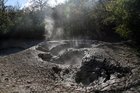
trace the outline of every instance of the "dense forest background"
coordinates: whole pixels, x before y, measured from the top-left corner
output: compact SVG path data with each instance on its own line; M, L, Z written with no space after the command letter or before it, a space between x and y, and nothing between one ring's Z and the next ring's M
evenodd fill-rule
M63 39L77 38L78 39L93 39L107 41L129 40L131 40L138 44L140 44L140 38L139 40L140 34L140 0L68 0L63 4L58 5L54 7L50 7L47 3L48 3L48 0L31 0L31 5L27 7L22 8L21 9L19 5L15 6L5 6L6 0L0 0L0 39L44 39L47 32L45 28L47 24L45 20L47 16L51 16L53 20L54 18L55 23L53 27L54 27L52 31L52 36L48 38L54 38L53 34L54 35L59 33L57 32L61 32L56 28L60 28L63 32L63 36L62 34L61 37Z

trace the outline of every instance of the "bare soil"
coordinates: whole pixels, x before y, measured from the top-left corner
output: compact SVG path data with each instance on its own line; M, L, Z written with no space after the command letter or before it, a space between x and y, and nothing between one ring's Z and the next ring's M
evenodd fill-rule
M25 43L27 42L12 43L16 41L8 41L6 44L2 43L0 47L0 93L140 93L140 61L139 54L135 50L128 46L124 42L116 43L110 43L98 41L90 40L62 40L58 41L44 41L40 43L35 43L31 42Z

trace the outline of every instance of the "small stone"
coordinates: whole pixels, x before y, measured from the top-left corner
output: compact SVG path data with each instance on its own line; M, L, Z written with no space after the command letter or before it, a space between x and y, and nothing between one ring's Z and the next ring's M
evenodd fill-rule
M5 81L9 81L9 79L7 78L5 78Z
M12 87L17 87L14 85L12 85Z
M58 74L59 73L63 70L62 69L56 66L57 67L52 67L52 70L56 73Z
M71 84L71 86L74 86L74 84Z
M11 93L20 93L17 91L13 92Z
M1 75L2 76L4 76L3 72Z
M28 84L31 84L31 81L27 81Z
M50 61L53 56L49 53L45 53L43 54L38 54L38 57L42 58L42 60L46 61Z
M70 71L67 69L63 72L64 76L65 74L69 74Z
M26 86L26 89L29 89L30 87L31 86Z
M40 46L39 46L35 49L37 50L45 52L48 52L48 49L44 48Z

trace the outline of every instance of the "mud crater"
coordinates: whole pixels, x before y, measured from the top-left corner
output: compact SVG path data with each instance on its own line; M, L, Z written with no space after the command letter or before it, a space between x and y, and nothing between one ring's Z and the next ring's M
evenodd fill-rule
M83 48L87 48L91 47L91 41L86 43L81 41L65 41L57 42L51 41L49 42L48 42L44 44L39 45L36 49L40 51L45 52L43 53L38 54L38 57L45 61L47 61L53 63L65 65L79 65L82 64L78 62L81 62L84 55L84 53L85 49Z
M104 59L100 59L93 57L89 58L91 59L87 58L84 58L82 64L82 65L79 69L79 70L76 74L75 79L76 83L82 83L84 85L88 85L94 82L94 81L98 81L98 83L100 82L105 83L111 79L111 76L115 76L116 79L118 79L126 76L132 74L131 72L131 68L125 67L123 67L119 64L111 64L106 58ZM98 79L101 78L100 80Z
M54 64L58 66L52 68L52 76L55 81L58 81L62 83L72 83L72 85L82 85L82 87L92 86L93 88L93 90L100 90L106 86L103 85L110 85L114 87L116 87L118 86L114 84L118 84L118 82L123 82L126 77L128 77L132 75L132 68L123 66L119 64L119 62L114 61L108 58L108 56L102 57L103 54L104 55L108 55L104 53L104 52L95 48L100 54L101 56L96 56L98 55L93 53L97 51L94 51L93 49L92 53L89 49L93 48L94 42L87 42L87 43L79 41L63 41L59 42L47 42L47 44L38 45L37 50L42 51L42 52L38 54L38 57L42 59L44 61ZM112 88L107 88L104 90L110 90L114 88ZM120 86L118 87L124 87L122 86L124 85ZM86 51L86 55L85 53Z

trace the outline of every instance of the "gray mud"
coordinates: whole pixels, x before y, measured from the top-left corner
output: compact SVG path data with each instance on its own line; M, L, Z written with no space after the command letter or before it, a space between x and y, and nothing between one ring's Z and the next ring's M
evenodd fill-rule
M119 43L110 43L98 41L90 40L62 40L60 41L45 41L37 45L22 51L8 55L2 56L0 58L0 93L140 93L140 59L137 53L131 48L124 43L123 42Z

